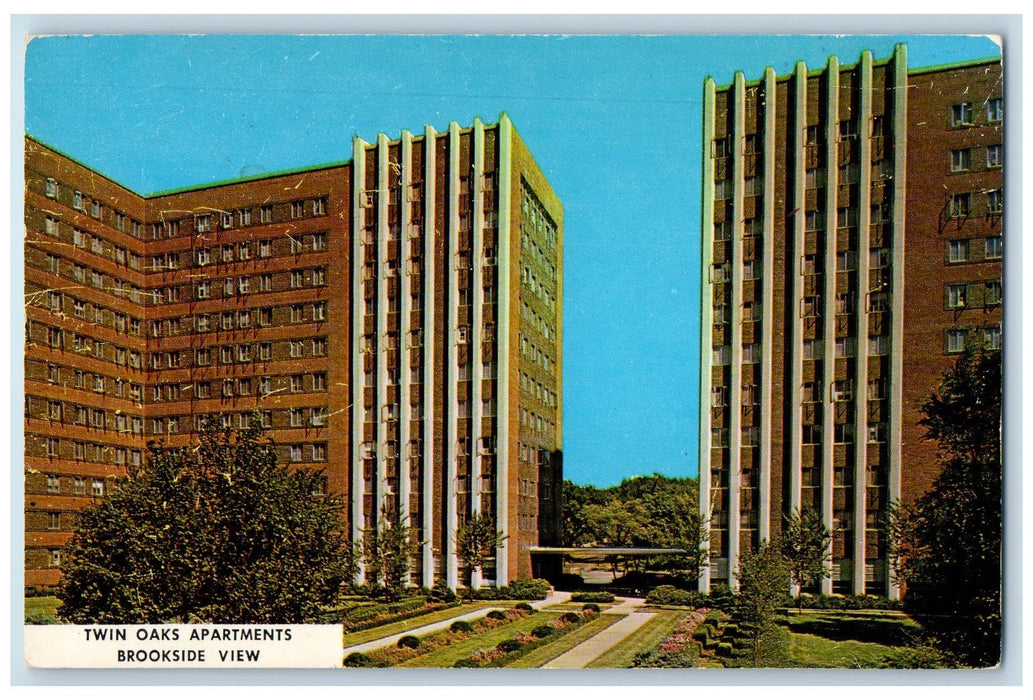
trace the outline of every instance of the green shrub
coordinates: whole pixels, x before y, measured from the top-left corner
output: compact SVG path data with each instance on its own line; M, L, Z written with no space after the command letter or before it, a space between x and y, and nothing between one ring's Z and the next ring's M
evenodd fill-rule
M402 648L406 648L417 649L420 645L420 640L418 637L411 635L407 635L400 638L397 643L397 647Z
M454 633L468 633L473 631L472 625L468 622L464 620L458 620L453 622L449 629Z
M33 611L25 611L24 624L29 625L42 625L59 624L59 622L53 614L47 611L39 610Z
M612 603L616 600L614 594L607 592L582 592L580 593L574 593L571 598L571 602L594 603Z
M386 667L387 663L383 661L374 661L364 654L356 652L351 654L343 661L343 666L353 668L379 668Z
M722 631L725 636L734 637L738 636L739 632L739 626L736 624L731 623L724 625Z
M715 627L720 625L721 615L719 611L715 610L710 610L712 611L708 612L704 619L705 623Z
M455 602L458 598L455 592L443 583L438 583L430 592L431 599L439 600L445 602Z
M565 622L572 623L577 623L581 621L581 617L577 613L573 612L568 612L561 615L559 619Z
M486 618L494 620L505 620L506 618L505 614L501 611L497 610L492 610L487 613Z
M521 642L516 639L505 639L497 645L497 648L504 653L510 653L519 650L523 646Z
M711 589L710 593L705 596L705 602L708 607L714 608L725 612L729 612L733 610L735 603L734 597L729 587L723 584L716 584Z
M551 626L547 625L541 625L534 628L531 632L532 636L539 639L549 636L555 633L555 629Z
M709 639L708 631L706 626L701 626L694 631L691 638L702 643L704 647L706 647Z
M688 591L677 588L674 586L664 584L653 589L647 594L646 603L657 605L665 605L699 607L704 603L705 599L704 595L694 591Z
M545 599L551 589L551 584L547 581L543 579L518 579L511 582L508 587L503 587L500 591L505 591L505 597L512 600L540 600Z
M520 610L528 612L533 612L534 608L528 603L524 602L519 602L514 607L515 610Z
M480 664L468 658L464 658L457 661L453 664L453 668L481 668Z
M731 657L733 652L733 646L729 643L722 642L717 644L716 652L718 656Z
M595 603L586 603L582 608L583 612L599 613L601 609L599 605Z

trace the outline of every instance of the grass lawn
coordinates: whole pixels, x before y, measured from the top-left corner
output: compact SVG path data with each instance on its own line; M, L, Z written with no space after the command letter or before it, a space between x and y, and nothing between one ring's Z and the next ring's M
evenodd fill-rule
M343 647L348 647L400 633L477 610L497 606L497 602L479 601L436 611L423 615L356 632L347 633L343 634Z
M621 619L621 615L602 615L576 630L558 638L553 642L537 648L507 664L508 668L538 668L590 638Z
M562 614L558 611L542 611L501 626L456 642L450 646L416 657L401 665L407 667L440 668L451 668L455 662L471 655L480 649L493 647L503 640L511 638L518 632L528 632L534 628L556 619Z
M896 652L896 647L879 644L852 640L836 641L810 634L790 633L789 655L792 662L800 667L811 668L870 668L879 664Z
M24 598L24 612L26 620L34 619L35 623L47 619L54 623L58 622L56 615L56 611L61 602L59 599L53 596L45 596L41 597L28 597Z
M638 654L652 649L660 644L686 615L687 611L666 610L658 613L629 636L586 666L586 668L630 668L634 657Z

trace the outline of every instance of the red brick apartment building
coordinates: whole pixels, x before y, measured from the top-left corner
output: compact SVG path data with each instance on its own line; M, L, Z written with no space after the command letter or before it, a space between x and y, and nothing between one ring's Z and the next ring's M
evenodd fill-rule
M492 512L506 537L482 577L489 584L532 575L529 545L558 544L562 466L562 206L505 114L497 124L435 131L356 141L348 162L150 195L139 195L36 140L27 137L25 158L25 584L32 587L53 587L78 508L103 497L112 479L146 458L146 443L188 444L206 413L237 427L256 409L286 463L324 470L327 490L345 496L353 538L385 517L407 519L424 545L410 568L414 584L461 584L454 530L470 513Z
M911 70L902 44L888 60L876 61L865 51L855 65L841 66L835 57L814 71L800 61L792 74L778 77L770 67L753 83L737 72L731 85L720 87L709 77L704 85L700 470L701 512L711 516L711 565L700 584L705 591L714 583L734 584L740 553L778 535L786 515L809 506L820 511L833 536L829 576L819 586L822 592L900 595L888 571L886 541L879 528L888 502L913 499L928 489L937 472L936 445L925 439L919 408L968 341L1001 348L1003 129L1002 66L1000 58Z

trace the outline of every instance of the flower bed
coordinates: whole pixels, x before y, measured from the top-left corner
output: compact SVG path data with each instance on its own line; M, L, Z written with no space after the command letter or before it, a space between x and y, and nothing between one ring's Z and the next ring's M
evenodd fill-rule
M654 649L637 655L632 663L633 667L640 668L694 668L699 666L700 646L696 640L697 628L703 626L708 610L698 608L682 619L671 633Z
M588 622L597 618L599 614L592 610L583 610L579 613L569 611L547 624L541 625L528 632L520 632L490 648L479 650L467 658L457 661L453 667L458 668L497 668L507 665L536 648L552 642L559 637L569 633Z
M427 654L469 637L502 626L531 614L524 610L515 608L510 610L500 611L503 615L486 615L471 622L460 620L453 623L449 628L417 638L419 643L401 646L387 647L371 652L366 656L370 662L384 666L393 666L401 664L413 658Z

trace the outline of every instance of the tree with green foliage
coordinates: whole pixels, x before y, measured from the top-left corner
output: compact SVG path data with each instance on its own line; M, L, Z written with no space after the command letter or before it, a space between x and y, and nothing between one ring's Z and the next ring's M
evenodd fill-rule
M927 438L938 441L942 469L929 491L912 504L895 507L890 525L893 547L892 556L896 578L905 588L904 609L922 624L940 649L955 656L961 664L973 667L989 667L999 663L1001 651L1002 502L1001 421L1002 372L1000 351L969 349L959 356L954 367L943 375L939 389L922 405Z
M789 584L789 567L779 548L770 542L764 540L756 551L747 553L741 557L736 574L739 584L739 592L735 600L735 615L747 632L752 645L752 661L754 667L760 667L765 657L770 657L780 651L776 647L780 638L776 624L777 611L782 604Z
M828 562L832 540L831 531L825 526L820 512L808 507L789 515L780 540L782 554L788 564L790 579L801 591L818 585L823 578L832 574ZM802 596L798 596L798 602L802 608Z
M564 546L582 546L593 543L594 537L589 522L585 514L585 508L592 505L601 505L607 501L605 491L590 485L580 485L565 479L563 483L563 530L562 539Z
M399 522L385 507L376 527L364 530L360 549L366 582L375 596L391 599L397 599L407 584L412 558L417 555L420 544L413 535L413 530L407 523Z
M72 623L126 624L183 622L250 624L265 623L300 623L312 620L321 607L335 604L343 583L354 573L341 528L342 503L324 492L322 473L279 465L272 442L264 440L259 417L253 414L249 427L234 431L216 428L214 420L206 422L195 445L173 448L151 443L145 466L129 466L127 476L114 481L105 499L80 511L76 530L67 546L60 592L60 617Z
M475 574L479 574L486 560L495 556L498 548L507 537L497 529L495 518L489 513L484 511L469 517L456 529L456 543L457 553L468 572L471 592L480 583Z

